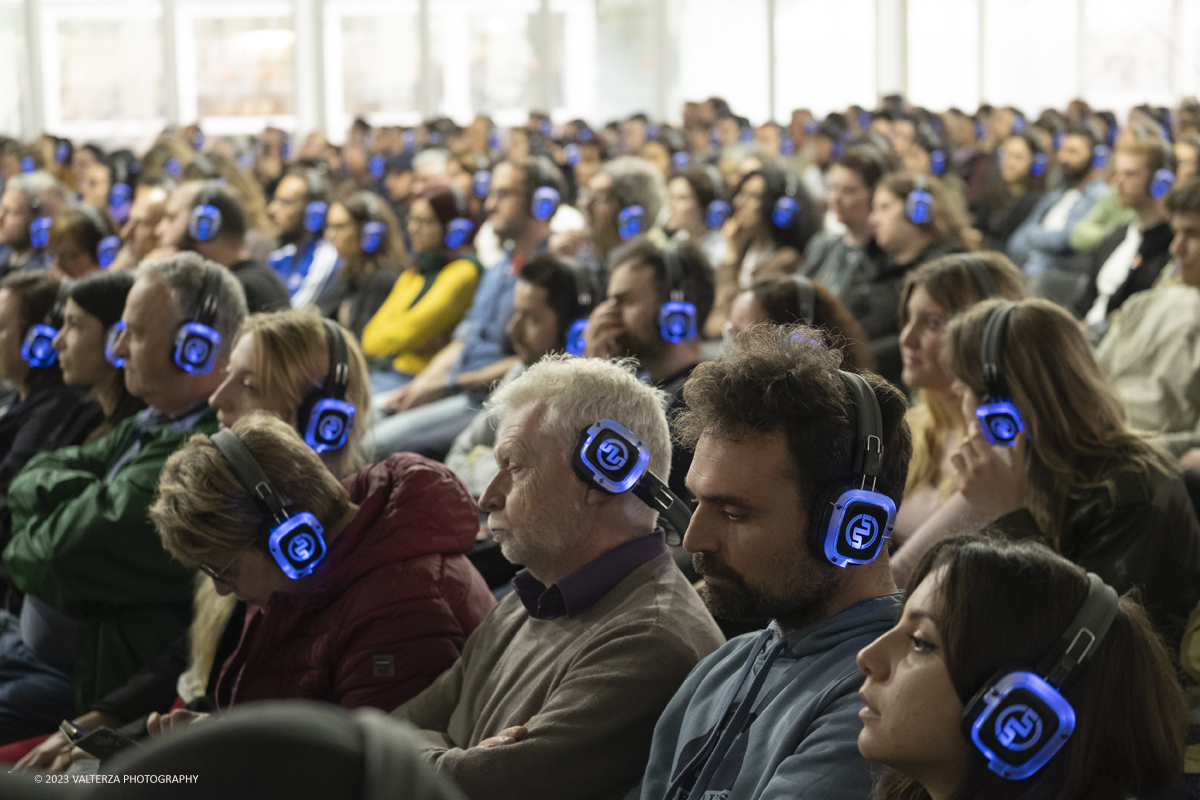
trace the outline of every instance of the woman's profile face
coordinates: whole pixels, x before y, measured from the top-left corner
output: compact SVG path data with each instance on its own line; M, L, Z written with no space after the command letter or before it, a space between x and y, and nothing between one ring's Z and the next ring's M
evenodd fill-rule
M424 199L416 199L411 203L407 226L413 249L417 253L438 248L442 243L444 236L444 230L430 203Z
M68 385L89 387L98 384L116 370L105 358L107 332L101 320L86 311L72 299L68 298L63 310L63 324L53 342L53 346L57 350L64 383Z
M959 786L971 760L971 749L960 728L963 705L956 692L947 667L945 648L938 626L940 610L939 589L943 574L940 570L927 576L906 601L902 617L896 626L859 652L856 663L867 678L859 693L864 704L859 713L864 726L858 737L858 747L863 756L901 771L922 784L928 790L939 790L948 794Z
M878 187L875 192L870 219L878 245L889 254L899 253L917 240L921 233L920 229L907 218L905 210L905 199L897 196L884 187Z
M900 333L900 346L903 365L901 377L905 385L911 388L940 392L949 391L952 380L941 367L940 356L943 329L952 315L934 300L924 286L918 284L913 290L906 305L907 321Z
M349 258L361 255L359 227L347 209L340 203L333 203L328 210L326 222L326 236L342 258Z
M762 225L761 207L765 190L765 179L761 176L754 176L745 181L733 200L733 217L737 222L740 229L747 231L757 231Z
M670 230L685 230L692 231L704 226L704 211L700 208L696 195L688 181L682 177L675 177L668 185L668 218L666 222L666 228Z
M1030 171L1033 161L1033 155L1027 142L1019 136L1014 136L1007 139L1003 145L1000 170L1002 179L1007 183L1013 183L1024 178Z
M248 333L240 338L231 353L226 371L226 378L209 398L209 405L216 409L220 428L224 429L233 425L237 420L254 411L265 411L273 413L291 424L295 425L298 409L285 398L267 396L262 389L262 381L256 370L258 358L256 336Z

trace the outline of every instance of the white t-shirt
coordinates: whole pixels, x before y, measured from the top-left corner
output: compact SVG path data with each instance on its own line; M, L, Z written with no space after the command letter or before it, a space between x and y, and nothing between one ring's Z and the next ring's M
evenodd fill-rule
M1049 231L1062 231L1065 227L1069 215L1072 208L1084 196L1080 189L1070 189L1064 193L1063 197L1051 207L1043 219L1042 224L1043 229Z
M1089 324L1102 323L1107 315L1107 306L1112 296L1126 280L1131 269L1133 261L1139 250L1143 238L1136 221L1130 223L1125 237L1104 263L1096 277L1097 298L1085 317L1085 321Z

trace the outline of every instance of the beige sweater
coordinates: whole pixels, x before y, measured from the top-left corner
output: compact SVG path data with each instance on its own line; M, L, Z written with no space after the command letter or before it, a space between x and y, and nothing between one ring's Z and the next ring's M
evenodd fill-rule
M663 554L638 567L611 591L578 616L547 621L531 619L515 592L506 596L466 642L461 658L427 689L392 713L418 726L423 754L474 800L512 798L516 800L580 800L624 797L639 781L645 769L654 728L659 715L694 665L722 644L723 636L694 590L673 563L670 554ZM492 749L474 748L480 742L515 724L528 726L528 734L515 744Z

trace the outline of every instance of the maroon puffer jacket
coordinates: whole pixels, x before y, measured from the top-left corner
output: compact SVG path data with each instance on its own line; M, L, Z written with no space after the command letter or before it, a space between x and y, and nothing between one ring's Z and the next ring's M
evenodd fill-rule
M464 642L496 603L484 580L463 554L472 549L479 525L477 506L459 479L446 466L410 453L399 453L344 480L360 511L346 529L335 539L311 591L301 594L274 593L265 611L250 609L238 648L223 665L216 692L220 708L260 699L311 699L336 703L346 708L372 706L389 711L419 693L458 659Z

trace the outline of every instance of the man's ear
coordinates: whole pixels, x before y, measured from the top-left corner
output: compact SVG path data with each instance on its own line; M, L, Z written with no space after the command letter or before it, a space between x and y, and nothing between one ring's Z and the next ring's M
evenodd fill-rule
M587 487L587 491L585 499L585 504L589 506L601 506L621 497L623 495L611 494L592 487Z

